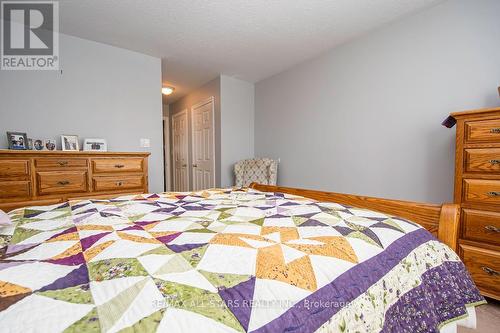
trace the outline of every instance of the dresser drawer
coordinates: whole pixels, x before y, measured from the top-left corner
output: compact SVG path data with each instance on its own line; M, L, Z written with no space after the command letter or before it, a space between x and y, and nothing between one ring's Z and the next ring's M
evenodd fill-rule
M40 158L35 160L35 166L40 169L45 168L57 169L76 168L87 168L87 159L69 158Z
M0 181L0 199L17 198L26 198L30 196L30 181Z
M469 203L481 203L496 204L500 204L500 180L492 180L470 179L464 179L464 202Z
M465 123L465 135L466 141L471 142L482 142L486 141L493 142L500 142L500 119L495 119L491 120L487 120L471 121Z
M92 162L93 173L104 173L127 172L143 172L143 158L126 158L122 159L118 158L108 158L106 159L93 159Z
M4 212L8 212L15 209L26 207L37 206L41 206L52 205L63 202L63 200L59 198L55 198L39 200L31 200L28 198L24 198L26 199L19 198L19 200L13 201L0 202L0 209L4 211Z
M493 148L489 149L465 149L465 172L475 172L500 173L500 148Z
M500 295L500 252L469 245L461 244L460 246L462 251L463 261L467 267L474 281L479 288L488 292L488 294Z
M493 244L500 245L500 213L465 209L463 211L463 223L464 225L463 230L465 239L481 242L488 242Z
M0 178L5 178L14 177L25 176L29 175L29 160L0 160Z
M142 175L135 176L113 177L93 177L93 185L94 191L117 191L133 189L142 189L144 185L144 179Z
M37 172L37 189L39 194L44 195L62 193L66 193L83 192L87 191L87 171L45 171L43 172Z

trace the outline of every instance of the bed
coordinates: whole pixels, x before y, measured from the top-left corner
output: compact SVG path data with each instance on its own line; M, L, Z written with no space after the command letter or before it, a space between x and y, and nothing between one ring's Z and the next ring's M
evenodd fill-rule
M48 206L27 207L10 212L14 225L0 229L4 249L0 265L0 326L3 332L357 332L454 332L457 325L475 326L475 306L485 303L455 251L458 229L458 207L454 205L435 205L264 185L252 184L248 189L213 189L196 192L131 195L109 200L83 200Z

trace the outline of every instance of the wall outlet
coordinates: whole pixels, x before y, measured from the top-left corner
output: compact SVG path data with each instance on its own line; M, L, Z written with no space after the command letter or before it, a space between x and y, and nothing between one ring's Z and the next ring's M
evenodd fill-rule
M148 138L141 138L140 141L140 146L144 148L149 148L151 146L150 143L150 139Z

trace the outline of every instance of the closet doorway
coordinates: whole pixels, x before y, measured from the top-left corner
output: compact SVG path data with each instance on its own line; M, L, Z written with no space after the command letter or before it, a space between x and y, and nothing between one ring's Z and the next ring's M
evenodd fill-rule
M216 187L215 174L216 170L215 161L215 98L212 96L201 101L198 99L195 104L186 103L181 111L173 113L171 117L172 157L172 179L173 191L183 192L188 191L195 191Z
M215 147L214 114L214 97L208 99L192 106L191 110L192 148L192 188L194 191L211 188L215 187Z
M173 191L189 191L188 166L188 116L187 109L184 110L172 116L172 123L173 169Z

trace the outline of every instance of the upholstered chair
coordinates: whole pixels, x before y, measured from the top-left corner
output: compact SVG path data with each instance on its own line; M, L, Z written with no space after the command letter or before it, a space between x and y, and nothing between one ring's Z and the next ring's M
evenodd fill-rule
M277 177L277 172L278 162L272 159L266 158L258 158L254 159L248 159L237 162L234 166L235 182L237 187L244 187L249 186L253 182L268 185L276 185Z

